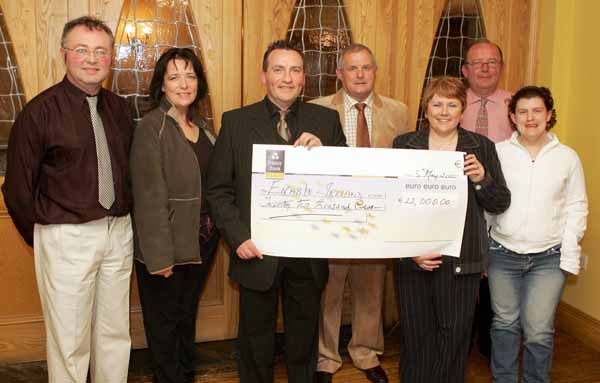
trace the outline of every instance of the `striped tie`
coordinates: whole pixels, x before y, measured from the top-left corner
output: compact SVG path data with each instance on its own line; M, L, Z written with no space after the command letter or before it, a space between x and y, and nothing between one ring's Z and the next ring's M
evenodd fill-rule
M280 115L280 119L277 125L277 132L282 139L287 142L289 141L290 136L288 127L285 118L288 111L281 110L279 111Z
M479 134L483 135L487 137L488 135L488 114L486 105L490 101L486 98L482 97L480 100L480 109L479 107L476 123L476 128L475 132Z
M86 97L89 106L94 135L96 147L98 174L98 200L101 206L108 210L112 205L115 199L112 170L111 165L111 160L106 137L105 132L101 118L98 113L97 108L97 103L98 99L95 95L94 97Z

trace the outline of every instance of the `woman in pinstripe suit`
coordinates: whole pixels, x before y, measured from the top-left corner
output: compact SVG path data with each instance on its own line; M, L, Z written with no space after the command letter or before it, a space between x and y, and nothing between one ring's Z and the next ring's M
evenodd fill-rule
M481 274L484 270L488 242L484 215L484 211L497 214L507 209L510 203L510 192L506 186L494 144L486 137L460 128L459 123L466 104L466 89L458 78L440 77L431 80L423 93L422 106L426 112L429 127L396 137L393 148L461 151L466 153L464 165L465 174L468 178L468 202L460 258L447 257L439 253L395 260L394 269L397 283L401 330L400 375L402 383L462 383L465 379L465 367L476 298Z

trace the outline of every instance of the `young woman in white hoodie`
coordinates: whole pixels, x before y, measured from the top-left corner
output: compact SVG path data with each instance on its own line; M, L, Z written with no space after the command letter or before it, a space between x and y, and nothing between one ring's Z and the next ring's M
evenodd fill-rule
M491 332L492 344L492 357L491 364L494 383L518 383L518 357L522 334L524 339L523 368L523 382L550 382L555 314L567 274L579 274L580 242L585 231L588 208L582 164L574 150L560 143L555 135L549 132L557 121L550 89L528 85L516 92L509 103L509 115L515 131L510 139L497 144L497 150L507 185L511 192L511 205L508 210L492 219L490 246L489 284L494 315Z

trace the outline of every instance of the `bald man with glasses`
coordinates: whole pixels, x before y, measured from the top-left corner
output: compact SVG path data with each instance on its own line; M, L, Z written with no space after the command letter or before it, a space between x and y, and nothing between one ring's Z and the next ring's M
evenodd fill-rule
M511 92L498 88L504 67L502 51L498 45L488 40L477 40L469 46L462 68L462 72L468 83L467 96L467 106L462 118L461 124L463 128L486 136L495 142L501 142L511 137L513 131L508 116L508 106L511 96ZM489 359L491 355L491 347L490 330L493 313L491 307L489 288L487 277L483 277L481 281L478 301L475 315L473 336L476 340L478 351L484 356Z
M513 132L508 117L508 103L511 97L511 92L498 88L504 67L502 51L498 45L488 40L478 40L469 47L466 55L466 59L462 67L462 72L468 83L467 96L467 106L461 122L461 127L485 135L496 143L509 138Z

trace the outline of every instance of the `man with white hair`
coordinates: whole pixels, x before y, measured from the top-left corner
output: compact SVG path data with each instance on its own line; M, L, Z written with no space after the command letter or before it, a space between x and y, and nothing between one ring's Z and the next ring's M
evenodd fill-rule
M317 382L322 383L332 382L332 375L342 366L342 360L338 350L343 305L344 287L347 279L352 291L353 303L352 326L352 338L348 346L348 350L355 366L364 372L370 381L376 383L386 383L388 378L379 361L378 357L384 350L382 302L384 298L384 285L386 270L386 261L364 259L366 260L329 260L329 279L321 298L321 311L319 347L319 355L317 367ZM354 44L345 48L340 55L336 73L344 88L332 95L311 101L338 111L348 146L390 148L394 138L407 131L407 106L397 101L377 94L373 91L377 71L377 67L374 56L369 48L360 44Z

